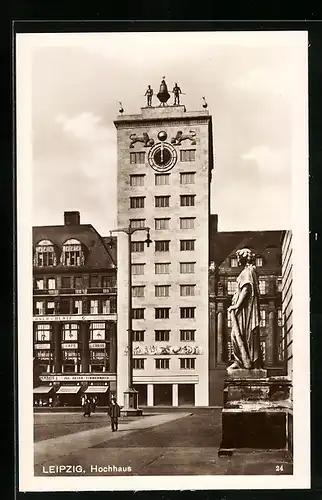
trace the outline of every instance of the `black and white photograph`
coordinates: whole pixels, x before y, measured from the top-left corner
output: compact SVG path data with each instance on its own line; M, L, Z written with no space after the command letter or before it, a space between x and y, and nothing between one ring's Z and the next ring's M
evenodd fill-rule
M308 165L308 40L306 31L86 32L86 22L82 33L16 33L17 242L19 491L87 491L132 490L301 489L310 487L310 419Z

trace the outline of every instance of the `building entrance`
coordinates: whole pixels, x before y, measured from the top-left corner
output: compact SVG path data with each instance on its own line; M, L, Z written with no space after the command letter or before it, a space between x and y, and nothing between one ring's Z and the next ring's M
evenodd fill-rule
M154 406L172 406L172 384L154 384Z
M179 384L178 387L178 405L181 406L194 406L195 404L195 385L193 384Z

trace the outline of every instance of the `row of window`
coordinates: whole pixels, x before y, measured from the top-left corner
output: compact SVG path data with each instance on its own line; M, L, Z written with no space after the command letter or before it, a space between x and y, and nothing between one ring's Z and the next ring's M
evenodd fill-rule
M130 152L130 164L145 164L146 160L145 152ZM193 149L189 149L191 150L180 150L180 161L182 162L186 162L195 161L195 155L196 151Z
M264 265L264 261L263 257L259 257L261 256L255 258L255 263L256 267L261 267ZM236 257L232 257L230 260L230 267L235 268L239 267L238 266L238 261ZM280 265L281 263L281 256L279 253L276 257L276 261L277 265Z
M179 358L180 368L181 369L195 369L195 358ZM170 369L170 359L168 358L158 358L154 360L155 362L155 368L158 369ZM145 363L146 359L144 358L134 358L133 361L133 368L136 370L144 370L145 366ZM177 362L177 360L173 361Z
M180 262L180 274L195 274L195 262ZM164 263L155 263L155 274L170 274L170 268L171 262L166 262ZM145 275L145 263L137 263L131 265L132 275Z
M68 289L73 288L77 290L83 290L85 281L83 276L63 276L60 278L60 282L54 277L43 277L35 278L34 283L34 288L41 290L59 289L59 283L61 288L66 288ZM85 285L90 287L88 288L94 288L98 287L105 288L116 288L116 276L107 276L91 275L89 278L89 283L87 280Z
M155 285L155 297L169 297L170 293L171 285ZM195 296L195 290L196 284L186 284L184 285L180 285L180 296ZM137 298L141 298L145 297L145 285L141 285L137 286L132 286L132 296Z
M154 196L154 206L157 208L166 208L170 207L170 195L165 195L161 196ZM145 196L135 196L130 198L130 209L138 209L145 208ZM193 195L180 195L180 206L183 207L191 206L195 206L195 201L196 195L192 194Z
M154 330L154 340L157 342L165 342L163 341L169 342L170 338L171 330ZM196 329L185 329L180 331L180 341L190 342L191 341L195 341L196 333ZM133 330L133 342L144 342L145 338L145 330Z
M264 327L267 326L267 317L268 315L266 310L260 310L260 326ZM283 321L282 310L283 309L278 309L277 314L278 312L277 318L278 326L282 326ZM232 327L231 318L230 314L228 312L227 315L227 325L230 329Z
M261 295L263 295L267 294L268 290L269 283L264 279L260 277L258 281L259 285L259 291ZM236 279L232 279L227 281L227 293L232 296L235 292L237 288L237 284ZM279 292L281 291L282 283L281 279L277 279L277 287Z
M155 240L155 252L169 252L170 248L170 240ZM180 251L195 251L195 240L190 239L188 240L180 240ZM145 241L132 241L131 251L134 253L140 253L144 252L145 246Z
M57 302L50 300L37 300L34 305L34 315L39 315L71 314L84 314L84 303L82 300L70 299L64 299L62 298ZM89 314L110 314L116 312L116 299L94 299L89 301Z
M170 228L170 217L164 218L154 218L154 230L166 230ZM180 217L180 229L195 229L195 217ZM140 229L140 228L144 229L146 226L146 219L138 219L130 219L130 228Z
M180 307L180 319L195 319L195 313L196 307ZM155 319L169 319L170 315L170 307L161 307L159 308L154 308L155 314ZM132 319L145 319L145 308L132 308Z
M90 340L106 340L108 337L108 330L104 322L91 322L89 326ZM76 323L64 323L62 329L62 337L63 341L78 341L79 337L80 325ZM36 341L40 342L41 341L48 342L52 340L52 325L43 323L41 324L36 324L36 330L35 334L36 338Z

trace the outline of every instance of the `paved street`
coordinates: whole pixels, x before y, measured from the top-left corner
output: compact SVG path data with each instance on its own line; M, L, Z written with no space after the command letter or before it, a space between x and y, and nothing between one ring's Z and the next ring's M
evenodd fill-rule
M70 475L70 470L58 470L58 466L74 466L73 471L74 475L178 475L276 474L276 466L282 467L282 474L292 474L292 466L282 451L264 451L244 450L235 454L231 457L218 457L218 448L220 444L221 424L221 409L208 409L194 413L192 409L186 409L181 412L153 413L146 411L143 417L120 419L118 432L112 433L107 415L103 413L96 413L85 419L81 413L47 413L35 414L35 475Z

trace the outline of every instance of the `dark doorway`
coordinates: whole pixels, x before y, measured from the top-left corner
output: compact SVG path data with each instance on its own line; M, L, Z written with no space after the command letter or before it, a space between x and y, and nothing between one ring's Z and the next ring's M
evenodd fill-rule
M154 406L172 406L172 384L154 384Z
M138 405L141 406L147 406L147 384L137 384L133 386L135 390L139 391L138 392Z
M178 384L178 405L181 406L194 406L195 404L195 388L194 384Z

